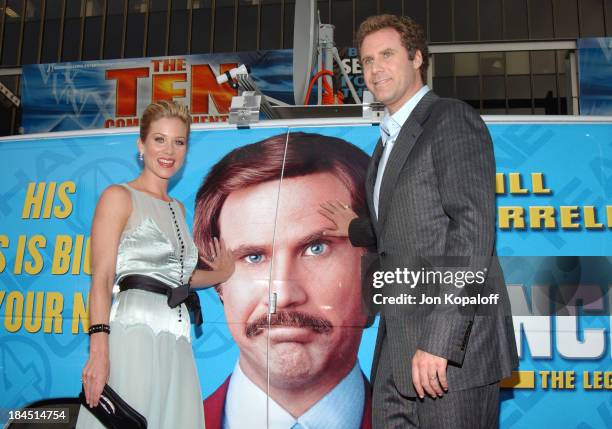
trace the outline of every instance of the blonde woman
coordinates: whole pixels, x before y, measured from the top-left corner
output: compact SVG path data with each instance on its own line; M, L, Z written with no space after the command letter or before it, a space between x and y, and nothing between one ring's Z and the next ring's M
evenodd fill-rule
M147 419L148 428L204 428L201 392L191 346L189 306L198 308L197 295L189 287L213 285L226 281L234 272L234 260L230 251L215 238L209 246L209 254L199 256L211 267L211 271L195 270L199 255L186 225L183 205L168 195L168 182L182 167L187 152L190 124L190 117L187 108L175 102L161 101L147 107L140 121L140 136L137 142L139 157L143 166L141 174L131 182L111 186L103 192L97 204L92 227L92 279L90 295L90 345L89 358L82 372L83 389L88 407L97 407L106 383L127 403ZM79 413L77 428L104 427L84 405ZM121 291L111 306L112 287L119 283Z

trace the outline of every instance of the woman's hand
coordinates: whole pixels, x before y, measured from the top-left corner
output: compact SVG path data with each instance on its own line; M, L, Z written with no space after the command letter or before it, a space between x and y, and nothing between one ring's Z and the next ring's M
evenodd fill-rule
M358 217L357 215L348 204L335 200L337 201L328 201L320 205L319 213L334 223L335 227L324 231L323 235L345 238L349 236L349 226L352 220Z
M110 365L108 351L108 339L104 337L103 341L106 341L106 346L101 347L101 350L96 352L90 351L90 356L82 372L82 382L87 404L91 407L97 406L104 386L108 381ZM93 336L107 336L107 333L97 333Z
M200 256L201 259L216 272L222 274L222 280L218 281L221 283L229 279L234 272L235 268L235 262L233 254L226 246L223 240L220 240L215 237L209 247L209 256Z

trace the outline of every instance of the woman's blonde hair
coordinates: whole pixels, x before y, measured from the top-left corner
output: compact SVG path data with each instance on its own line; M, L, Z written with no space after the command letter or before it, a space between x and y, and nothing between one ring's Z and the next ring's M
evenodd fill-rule
M140 137L143 142L148 135L151 123L162 118L176 118L182 121L185 125L187 129L187 137L189 137L191 119L189 109L184 105L174 101L163 100L148 104L140 120Z

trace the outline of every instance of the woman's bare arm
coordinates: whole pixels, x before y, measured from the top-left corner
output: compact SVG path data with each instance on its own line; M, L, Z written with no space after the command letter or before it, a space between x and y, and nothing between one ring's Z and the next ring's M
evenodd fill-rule
M106 189L101 195L96 208L91 231L91 240L92 276L89 300L89 317L90 325L101 324L108 324L118 248L121 235L132 210L130 192L117 184ZM110 364L109 359L108 337L107 333L97 333L90 336L90 348L89 359L84 368L82 375L87 403L91 406L97 406L102 389L108 378Z

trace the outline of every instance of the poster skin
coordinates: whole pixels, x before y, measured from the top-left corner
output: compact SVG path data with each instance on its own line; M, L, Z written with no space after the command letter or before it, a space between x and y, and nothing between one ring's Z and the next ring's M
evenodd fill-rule
M89 261L89 230L97 198L107 185L129 181L139 173L134 129L114 133L92 132L1 139L0 146L4 180L0 189L0 314L0 406L4 422L9 411L43 398L77 396L81 369L87 358L87 297L91 268ZM497 166L498 220L497 244L513 304L530 303L541 266L540 257L601 257L600 265L610 263L612 215L610 196L612 189L612 124L494 124L488 124L494 141ZM608 293L593 305L581 307L579 315L541 315L527 304L527 313L513 314L521 365L513 380L504 380L500 421L503 428L553 427L574 428L605 428L612 415L611 331ZM303 132L342 139L370 155L378 138L378 127L363 124L312 127L293 124L237 130L228 126L198 126L191 135L187 161L182 171L171 181L170 194L185 203L187 221L193 228L195 195L212 167L233 150L275 136ZM239 312L224 306L214 288L200 292L205 321L202 330L192 330L192 343L204 399L218 391L235 369L239 355L250 351ZM232 213L223 218L232 222L243 217L245 224L261 218L260 232L270 243L275 233L280 257L287 254L284 235L295 221L272 223L270 213L296 215L292 207L296 200L306 202L318 195L317 184L299 186L289 178L278 187L265 187L268 200L256 217L245 215L253 201L234 199ZM337 324L361 339L357 355L358 369L369 376L377 324L361 331L362 318L357 323ZM313 293L314 283L303 282L301 300L314 299L319 309L329 305L330 321L345 310L348 301ZM311 236L294 255L316 259L335 246L342 252L342 245L317 241ZM343 346L341 334L335 344L336 358L350 361L354 356L351 346ZM307 276L329 275L333 269L344 275L335 262L323 268L304 267ZM251 250L240 259L242 264L260 263L268 255ZM289 291L298 274L274 284L278 290ZM256 336L251 356L260 357L261 336ZM326 350L319 334L306 334L315 337L316 350ZM346 282L330 280L331 290ZM347 187L336 183L339 196Z

